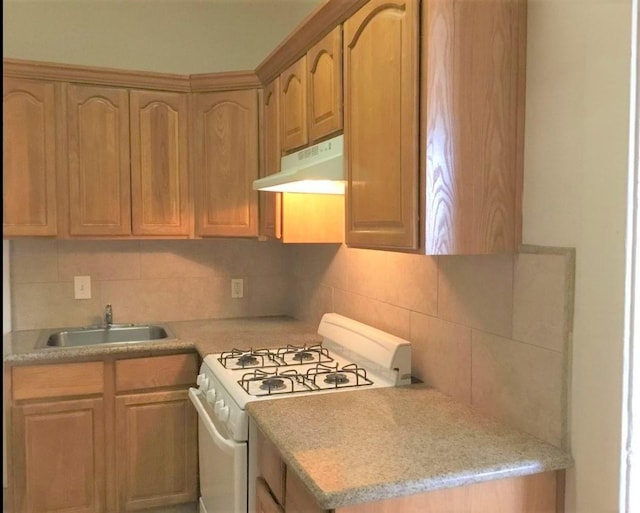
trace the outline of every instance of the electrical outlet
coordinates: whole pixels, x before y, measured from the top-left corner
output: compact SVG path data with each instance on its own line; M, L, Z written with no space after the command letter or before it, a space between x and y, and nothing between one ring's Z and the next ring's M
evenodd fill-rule
M231 282L231 297L234 298L243 298L243 279L232 279Z
M91 280L90 276L74 276L74 295L75 299L91 299Z

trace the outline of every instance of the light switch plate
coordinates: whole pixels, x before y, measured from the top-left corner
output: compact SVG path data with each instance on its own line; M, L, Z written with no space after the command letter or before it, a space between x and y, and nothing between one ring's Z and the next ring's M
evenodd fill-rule
M74 295L75 299L91 299L91 280L90 276L74 276Z

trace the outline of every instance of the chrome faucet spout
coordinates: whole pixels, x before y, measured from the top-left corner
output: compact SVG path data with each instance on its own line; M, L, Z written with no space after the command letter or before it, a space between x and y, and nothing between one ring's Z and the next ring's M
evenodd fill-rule
M105 305L104 320L106 326L109 327L113 324L113 318L112 305L110 304Z

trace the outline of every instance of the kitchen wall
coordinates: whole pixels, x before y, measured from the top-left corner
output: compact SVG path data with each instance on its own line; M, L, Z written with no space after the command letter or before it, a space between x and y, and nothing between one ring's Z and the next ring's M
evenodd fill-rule
M161 322L197 319L281 314L289 311L289 259L285 248L279 243L249 240L121 241L65 241L27 239L11 241L11 295L13 330L19 330L84 325L101 322L105 304L112 303L115 322ZM74 300L74 276L91 276L92 298L87 300ZM231 278L244 278L244 298L231 298Z
M300 245L293 248L294 296L293 314L298 318L316 324L325 311L334 311L408 339L412 342L413 374L449 395L557 445L567 446L567 375L572 323L574 252L563 249L524 247L519 255L446 257L434 257L333 246Z
M55 0L3 0L3 57L49 61L63 63L184 74L245 70L254 69L307 14L318 4L319 0Z

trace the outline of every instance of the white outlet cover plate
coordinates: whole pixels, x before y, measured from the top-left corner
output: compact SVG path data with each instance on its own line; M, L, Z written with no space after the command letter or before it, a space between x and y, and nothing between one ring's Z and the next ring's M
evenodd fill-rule
M91 299L91 280L90 276L74 276L74 295L75 299Z

